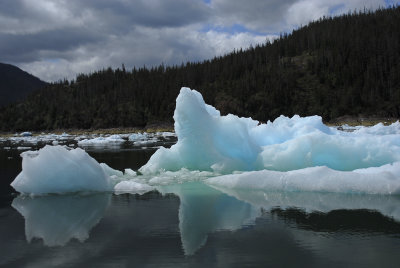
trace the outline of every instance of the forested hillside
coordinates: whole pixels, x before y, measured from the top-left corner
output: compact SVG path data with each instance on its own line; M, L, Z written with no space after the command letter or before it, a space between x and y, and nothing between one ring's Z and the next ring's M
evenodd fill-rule
M320 114L326 121L345 115L352 115L400 117L400 7L394 7L373 12L368 11L349 14L338 17L321 19L294 31L290 34L283 34L279 39L243 51L238 50L224 56L198 63L189 63L178 66L160 66L156 68L143 68L127 70L123 67L115 70L109 68L90 74L81 74L73 81L64 81L52 84L30 96L23 102L0 109L0 129L4 131L67 128L97 128L143 126L149 123L171 121L175 105L175 100L181 87L186 86L201 92L207 102L219 108L223 114L230 113L253 118L262 121L271 120L282 114L289 116L294 114L307 115Z
M15 101L24 99L29 93L37 89L42 88L47 84L38 78L22 70L15 66L8 64L0 63L0 106L8 104Z

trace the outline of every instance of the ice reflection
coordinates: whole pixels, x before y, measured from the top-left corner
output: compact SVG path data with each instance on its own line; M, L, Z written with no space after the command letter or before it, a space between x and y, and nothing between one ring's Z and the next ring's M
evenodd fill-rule
M172 193L180 198L164 196L154 192L143 195L128 195L114 196L111 202L111 194L45 196L32 198L25 196L15 198L12 205L25 219L25 235L28 242L35 238L42 239L46 246L65 246L72 238L82 242L88 239L90 230L100 222L93 235L98 240L111 241L127 255L132 256L132 250L141 255L144 250L141 245L151 244L151 253L165 251L165 241L169 242L172 250L182 253L178 247L181 243L185 255L194 257L199 254L205 254L202 248L210 250L217 241L226 249L239 248L245 252L248 246L237 240L248 239L254 251L258 248L255 243L272 246L271 241L281 241L282 237L294 237L302 245L312 245L313 249L320 250L321 246L316 241L322 238L307 231L335 233L347 232L344 237L356 233L369 236L373 233L398 234L400 229L400 197L384 195L356 195L331 193L273 192L217 189L200 182L191 182L182 184L157 187L162 194ZM292 247L291 240L287 244L281 245L283 251L286 245ZM177 234L178 229L180 233L180 243Z
M19 196L13 200L12 205L25 219L25 233L28 243L34 238L43 239L44 244L48 246L65 246L70 240L75 238L81 242L85 241L89 236L89 232L94 226L98 224L110 202L111 194L92 194L90 195L73 195L51 196L32 197L24 196Z
M233 231L238 229L247 224L251 224L256 217L260 215L260 209L221 192L199 182L195 182L163 187L159 189L163 193L172 193L178 196L180 200L179 217L179 225L181 236L182 245L186 255L192 255L206 243L208 234L220 230L228 230Z
M196 183L187 183L159 188L160 192L176 194L180 198L179 219L179 225L183 249L186 255L192 255L205 245L209 234L220 230L236 231L247 225L254 225L258 217L263 217L263 213L279 216L279 218L292 220L296 222L304 218L308 219L301 225L317 226L321 220L330 221L327 226L332 226L332 231L341 229L336 227L347 224L351 230L359 230L367 232L382 232L382 228L374 228L379 225L392 226L395 230L399 230L400 212L400 196L326 193L282 192L244 191L220 189L213 188L197 181ZM367 226L360 221L351 221L355 218L370 219L380 224L371 224ZM349 222L340 222L342 214ZM324 231L323 225L320 231Z
M400 222L400 196L390 195L347 194L337 193L296 192L269 192L263 191L237 190L217 188L222 192L237 199L252 205L257 208L261 208L268 211L278 207L282 209L289 208L299 208L306 212L311 212L315 211L320 212L327 213L333 210L358 210L360 209L378 211L385 216L390 217Z

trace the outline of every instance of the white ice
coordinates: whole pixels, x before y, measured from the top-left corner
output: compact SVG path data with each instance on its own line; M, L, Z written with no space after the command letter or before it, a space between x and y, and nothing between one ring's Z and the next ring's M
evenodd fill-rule
M150 191L155 190L155 187L149 185L144 183L137 182L134 180L129 180L127 181L122 181L115 185L114 190L117 194L122 193L135 193L142 194Z
M388 126L384 126L383 123L379 123L373 126L369 127L359 127L355 130L355 134L362 134L381 135L389 135L400 134L400 122L398 121L395 122Z
M370 168L351 171L337 171L324 166L322 167L314 167L284 172L267 170L248 172L241 174L233 174L215 177L207 179L207 184L230 189L245 189L271 191L300 192L302 191L313 192L361 193L372 194L400 194L400 162L397 162L392 165L390 164L382 166L378 168Z
M128 138L129 140L130 141L147 140L148 140L149 136L149 134L145 133L134 133L130 135L129 136Z
M164 139L168 139L175 136L175 133L171 132L156 132L154 133L134 133L130 135L129 134L128 140L132 142L133 144L138 146L152 144L162 141Z
M14 136L3 138L0 139L0 141L9 141L13 144L28 144L35 145L39 143L40 142L46 143L50 143L55 141L58 142L62 142L68 140L72 136L68 135L70 134L64 133L60 135L54 134L47 134L43 133L39 135L32 135L32 132L31 135L22 135L15 134Z
M112 190L112 185L110 179L98 162L91 157L83 150L79 148L71 149L61 146L46 146L38 151L28 151L21 154L22 158L22 171L11 184L18 192L29 194L34 194L59 193L85 191L108 191Z
M263 169L285 171L317 166L326 166L336 170L351 170L375 166L379 166L400 161L400 134L398 130L398 122L388 126L379 125L367 130L361 129L353 133L343 132L323 124L321 117L317 116L304 117L294 116L290 118L281 116L272 122L262 124L250 118L242 118L229 114L225 116L221 116L219 111L205 103L200 93L183 87L176 101L176 108L174 113L175 129L179 141L169 149L161 148L153 155L147 164L139 170L145 174L157 173L163 170L178 170L182 168L193 170L205 170L228 174L234 171L247 171Z
M123 139L120 135L114 134L116 135L113 135L105 137L98 137L90 139L85 139L78 141L78 145L83 146L101 146L113 144L115 145L119 145L125 142L127 140Z
M155 152L146 165L139 169L141 176L132 170L116 171L104 164L100 165L81 149L69 150L59 146L48 146L38 152L23 152L23 171L11 185L19 192L36 194L75 191L105 191L112 189L118 192L146 192L161 186L192 181L202 181L211 185L229 189L254 189L288 191L302 191L383 194L400 194L400 139L399 122L386 126L379 124L370 128L360 127L352 132L341 131L323 124L320 116L303 117L297 116L290 118L281 116L273 121L262 124L250 118L242 118L232 115L221 116L219 111L205 103L200 93L183 87L176 101L176 108L174 113L175 127L178 142L169 149L162 147ZM146 135L148 139L171 135L170 133L126 135L130 141L141 141ZM84 140L88 143L116 140L117 143L125 141L120 135ZM220 174L232 174L225 176Z

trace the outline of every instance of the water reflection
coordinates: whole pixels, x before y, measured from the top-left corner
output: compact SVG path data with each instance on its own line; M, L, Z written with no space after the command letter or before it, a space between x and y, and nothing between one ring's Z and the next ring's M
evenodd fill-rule
M325 193L281 192L241 191L217 189L198 182L164 187L158 189L163 192L172 192L180 198L179 219L179 225L183 249L186 255L192 255L205 245L209 234L219 231L227 230L232 232L255 224L258 218L263 217L268 213L272 218L277 217L287 223L292 222L298 224L297 228L320 232L334 232L339 231L358 232L370 234L375 232L396 234L400 234L400 197L396 196Z
M286 208L288 209L274 208L269 213L287 222L295 223L299 228L316 232L346 232L354 234L360 233L358 234L366 233L371 234L375 233L388 234L400 234L400 223L391 218L387 217L376 211L366 209L348 210L340 209L331 211L327 213L315 212L308 213L301 209L297 208Z
M400 234L400 198L395 196L334 194L326 193L294 193L251 191L239 191L216 189L200 182L192 182L183 184L158 187L161 194L154 192L143 195L112 195L108 194L47 196L34 198L23 196L15 198L12 205L25 219L25 235L28 242L35 238L42 239L46 246L68 246L71 238L96 244L103 253L118 249L118 254L124 257L140 254L171 254L171 258L177 258L182 246L184 256L195 258L211 254L217 256L239 254L257 255L261 261L269 261L258 247L269 248L270 252L269 257L278 256L280 251L291 250L296 254L312 259L317 255L329 254L329 250L336 249L330 242L338 240L348 241L348 235L360 234L369 236L373 233L395 235ZM334 234L334 239L320 237L319 233ZM337 252L337 258L345 258L344 252ZM91 235L89 240L89 232L97 225ZM217 247L221 247L226 251L220 251ZM374 245L372 239L368 246ZM109 242L114 246L109 248ZM169 250L165 251L167 243Z
M192 255L206 243L208 234L220 230L228 230L233 231L239 229L244 225L252 223L257 216L260 215L260 210L249 204L236 199L199 182L189 183L164 187L160 187L160 191L166 193L172 193L178 196L180 200L179 215L179 225L181 236L182 246L186 255Z
M365 210L376 211L387 217L392 218L397 221L400 221L400 196L386 195L353 194L331 193L301 192L272 192L248 190L237 190L218 188L213 187L224 193L237 199L250 204L265 211L269 211L277 207L282 209L291 208L299 208L304 211L309 213L315 211L325 213L335 210Z
M12 205L25 219L25 234L28 242L35 238L42 239L45 245L50 246L64 246L72 239L76 239L82 242L86 240L89 236L89 232L94 226L98 224L110 202L110 194L92 194L83 196L78 195L47 196L37 197L19 196L13 200Z

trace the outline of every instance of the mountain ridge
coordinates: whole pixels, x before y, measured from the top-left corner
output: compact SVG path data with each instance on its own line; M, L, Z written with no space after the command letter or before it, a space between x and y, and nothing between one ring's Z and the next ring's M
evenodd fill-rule
M0 63L0 106L6 105L13 102L24 99L27 95L35 90L42 88L47 85L47 83L15 66L11 64L4 63Z

